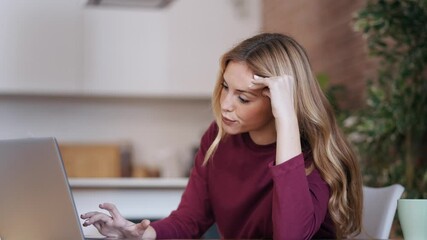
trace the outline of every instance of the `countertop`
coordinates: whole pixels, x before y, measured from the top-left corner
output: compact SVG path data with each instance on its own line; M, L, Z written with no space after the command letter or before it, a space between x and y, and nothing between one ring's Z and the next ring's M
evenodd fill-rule
M69 181L70 186L74 189L79 188L129 188L160 189L184 189L188 182L188 178L70 178Z
M70 178L69 181L76 206L79 214L86 212L97 210L100 203L107 202L114 203L125 218L129 219L138 220L146 218L151 219L158 219L163 218L169 215L171 211L175 210L179 203L188 181L188 178ZM86 232L89 229L85 228Z

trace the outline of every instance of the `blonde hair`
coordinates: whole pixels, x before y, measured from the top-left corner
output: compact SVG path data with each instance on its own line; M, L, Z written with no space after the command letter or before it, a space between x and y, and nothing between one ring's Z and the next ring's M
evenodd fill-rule
M319 86L312 72L306 52L295 40L288 36L275 33L263 33L243 41L222 56L219 73L212 97L212 106L218 129L218 134L205 154L204 165L213 156L219 143L225 136L222 125L220 100L224 71L230 61L243 62L257 75L265 77L281 76L285 74L293 76L295 80L294 97L295 108L297 113L299 128L302 141L307 142L312 152L315 167L329 186L331 191L331 196L329 200L329 213L335 224L338 238L359 233L361 229L361 219L363 203L362 181L358 162L354 153L337 125L333 111L328 101Z

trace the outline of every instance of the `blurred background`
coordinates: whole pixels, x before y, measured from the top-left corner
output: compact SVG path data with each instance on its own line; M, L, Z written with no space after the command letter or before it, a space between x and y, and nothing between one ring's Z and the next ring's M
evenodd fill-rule
M335 109L338 121L354 146L362 164L365 184L371 186L384 186L399 182L406 187L405 198L427 198L426 138L427 118L427 85L426 76L427 46L427 7L425 1L408 0L370 1L354 0L332 1L286 0L66 0L0 0L0 138L10 138L55 136L59 142L69 177L152 177L179 178L187 176L201 136L213 119L210 107L210 96L217 74L220 55L240 41L259 32L278 32L290 35L303 45L307 51L315 74Z

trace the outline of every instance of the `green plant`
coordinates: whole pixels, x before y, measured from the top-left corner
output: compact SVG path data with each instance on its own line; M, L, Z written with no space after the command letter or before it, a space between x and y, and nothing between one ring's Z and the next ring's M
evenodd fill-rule
M405 186L405 194L407 198L427 198L427 128L427 0L376 0L367 2L366 6L359 10L355 18L355 30L363 33L367 40L370 55L379 60L377 75L376 79L368 82L367 101L365 108L353 114L347 121L348 130L361 158L365 184L373 186L382 186L394 183L399 183Z
M336 115L337 119L341 119L340 117L345 115L343 113L345 110L341 108L339 104L339 100L345 92L346 88L342 85L332 84L331 85L329 76L325 73L318 73L316 76L318 82L321 88L331 105ZM337 120L339 121L337 122L343 122L341 121Z

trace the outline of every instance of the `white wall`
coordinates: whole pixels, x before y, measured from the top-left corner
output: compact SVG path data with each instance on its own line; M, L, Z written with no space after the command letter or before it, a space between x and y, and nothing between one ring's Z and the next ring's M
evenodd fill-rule
M73 93L121 95L150 95L209 96L216 75L219 57L235 43L259 31L261 15L260 0L176 0L164 8L133 8L100 6L96 7L87 7L84 0L36 0L0 0L0 93L63 93L68 94Z
M32 89L32 91L60 91L73 92L82 87L84 66L82 49L83 43L83 0L33 0L0 0L0 92Z
M216 77L220 55L239 41L257 32L261 25L261 0L175 0L165 9L140 9L84 8L85 0L0 0L0 139L8 138L54 136L61 142L130 142L134 148L134 159L137 164L159 165L160 158L169 159L176 155L189 155L193 145L197 145L202 134L212 119L208 97Z
M136 99L88 98L50 97L10 96L0 96L0 139L28 137L38 137L55 136L59 142L114 143L127 142L133 144L134 158L136 164L161 165L160 157L166 157L171 152L175 152L182 160L187 161L192 147L199 144L199 139L213 118L211 112L209 100L170 100ZM168 165L173 166L176 157L170 156Z
M215 80L220 56L238 42L258 32L260 28L261 10L259 0L175 0L164 9L142 9L110 8L106 7L88 8L84 11L84 42L85 76L84 87L87 92L114 94L130 93L135 94L165 94L203 96L208 96ZM127 84L117 85L118 79Z

